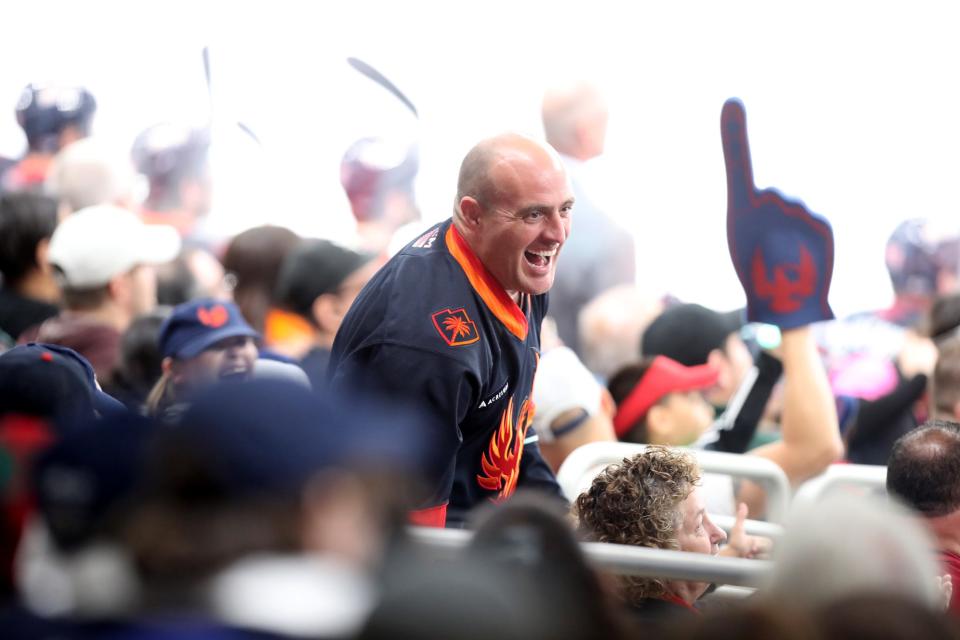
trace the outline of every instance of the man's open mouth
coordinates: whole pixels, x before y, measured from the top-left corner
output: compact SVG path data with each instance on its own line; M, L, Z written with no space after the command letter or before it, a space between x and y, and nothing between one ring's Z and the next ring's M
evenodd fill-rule
M536 267L544 267L548 266L557 253L557 249L555 248L550 250L536 251L525 251L524 256L528 263Z

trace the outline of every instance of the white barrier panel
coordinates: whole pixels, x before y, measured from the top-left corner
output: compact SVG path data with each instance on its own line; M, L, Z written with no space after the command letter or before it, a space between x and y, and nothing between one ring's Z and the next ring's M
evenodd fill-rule
M705 554L613 544L588 542L580 544L587 559L593 568L611 571L618 574L706 582L737 586L754 587L761 583L770 570L771 563L767 561L712 556ZM420 527L407 528L415 541L439 552L454 555L467 545L472 537L472 532L465 530L455 530Z
M749 479L761 485L767 493L767 520L776 523L782 522L788 508L791 494L789 481L780 467L772 461L756 456L689 449L682 450L695 456L702 472ZM566 497L573 502L581 492L588 489L594 477L609 464L619 462L645 450L646 445L620 442L592 442L579 447L570 454L561 466L557 474L557 479Z
M886 493L886 474L887 470L886 466L846 464L834 464L829 466L824 473L809 480L798 487L794 500L801 502L817 502L829 493L843 490L876 493Z

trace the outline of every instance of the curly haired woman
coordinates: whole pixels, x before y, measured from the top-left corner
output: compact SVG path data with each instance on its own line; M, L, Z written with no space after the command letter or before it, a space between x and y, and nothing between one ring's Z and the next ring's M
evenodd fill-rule
M580 535L588 541L623 544L717 555L727 536L707 515L699 489L700 471L694 457L682 451L660 446L651 446L643 452L608 467L597 476L589 489L578 497L574 506ZM644 616L658 617L663 613L677 611L676 606L690 608L707 590L709 583L633 576L622 576L623 595L628 605Z

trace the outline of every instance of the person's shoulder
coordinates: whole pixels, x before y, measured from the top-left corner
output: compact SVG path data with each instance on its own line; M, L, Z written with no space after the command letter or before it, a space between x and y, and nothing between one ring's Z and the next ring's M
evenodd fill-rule
M9 335L14 340L27 331L32 329L36 331L38 326L45 321L59 314L59 308L54 305L24 297L10 290L0 286L0 329Z
M390 258L377 273L371 282L373 287L381 289L398 286L433 285L449 282L457 264L446 247L445 233L449 225L449 221L434 225L425 231Z
M948 550L941 550L940 555L944 565L950 569L952 574L960 574L960 555Z
M372 351L392 352L396 357L417 359L434 357L442 360L459 362L466 366L476 366L483 358L480 354L489 338L485 333L486 315L475 297L463 272L449 254L404 252L394 257L363 292L346 317L335 341L333 358L334 364L350 354L372 357Z
M428 255L432 253L440 253L445 252L446 234L452 223L452 219L448 219L426 228L397 252L397 255L417 256Z
M630 603L630 611L635 617L648 622L661 622L687 618L698 615L698 610L691 606L663 598L645 598Z

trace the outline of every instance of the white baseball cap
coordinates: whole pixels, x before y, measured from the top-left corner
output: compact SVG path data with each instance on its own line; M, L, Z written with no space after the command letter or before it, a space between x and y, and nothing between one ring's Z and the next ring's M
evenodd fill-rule
M131 211L112 205L97 205L82 209L66 218L56 229L50 241L48 260L63 272L66 286L73 288L92 288L106 285L112 278L128 271L139 264L160 264L174 259L179 251L181 242L175 228L165 225L146 225Z

